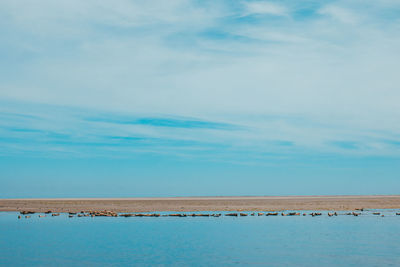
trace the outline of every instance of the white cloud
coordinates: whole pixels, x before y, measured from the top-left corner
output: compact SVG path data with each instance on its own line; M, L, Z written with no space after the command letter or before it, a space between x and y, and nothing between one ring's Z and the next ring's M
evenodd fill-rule
M328 149L322 144L336 137L342 140L351 139L370 140L378 132L383 136L400 134L399 77L397 73L400 56L400 36L397 22L380 18L382 13L375 13L375 8L364 8L359 11L344 3L315 8L325 16L310 15L306 18L295 18L270 21L262 19L249 22L237 21L237 14L268 14L287 17L292 8L267 2L248 2L243 10L230 9L230 2L200 6L192 1L153 2L123 1L114 2L64 1L54 4L50 1L32 2L2 1L1 31L5 41L1 48L3 59L0 66L4 70L0 85L0 98L9 98L25 101L125 112L132 114L164 114L234 122L251 127L255 132L232 136L231 143L239 143L243 140L273 140L280 136L309 148ZM324 122L321 127L254 119L269 116L301 117L313 122ZM349 27L347 23L356 23L358 27ZM362 13L363 23L357 23L360 17Z
M328 5L320 9L318 12L320 14L329 16L343 23L352 24L354 24L360 21L360 17L353 12L345 8L344 8L337 6L332 5Z
M245 2L245 15L255 14L264 15L286 16L287 16L289 12L288 11L286 7L275 3L262 1L264 2L258 1L260 2Z
M151 2L139 1L120 0L115 2L90 0L86 1L72 0L65 0L56 2L49 0L36 1L32 0L22 2L16 1L5 1L1 3L3 19L22 30L39 35L52 35L51 38L57 37L76 38L84 38L84 34L93 34L103 27L127 28L136 29L142 27L149 27L156 26L162 30L168 27L194 27L202 25L206 25L220 13L217 5L212 8L202 7L194 5L188 0L174 0L168 1L156 0Z

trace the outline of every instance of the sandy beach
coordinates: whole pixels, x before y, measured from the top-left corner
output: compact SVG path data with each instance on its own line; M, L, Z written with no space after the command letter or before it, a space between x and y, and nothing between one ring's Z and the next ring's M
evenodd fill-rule
M392 195L390 196L275 196L253 197L185 197L163 198L107 198L53 199L0 199L0 211L18 211L27 210L37 212L42 212L50 210L54 212L76 212L94 210L107 210L117 212L143 212L166 211L178 211L182 212L191 211L267 211L290 210L353 210L362 208L367 209L400 209L400 195Z

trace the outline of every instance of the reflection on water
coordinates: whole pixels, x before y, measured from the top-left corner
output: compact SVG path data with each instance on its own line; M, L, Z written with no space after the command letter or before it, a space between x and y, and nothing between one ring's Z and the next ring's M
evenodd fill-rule
M328 217L327 212L322 212L322 216L271 216L254 216L250 216L193 217L83 217L69 218L67 213L52 217L48 215L41 218L35 213L28 219L17 217L20 213L8 212L0 212L0 266L116 266L137 265L142 266L159 265L224 266L228 265L319 266L400 266L400 216L396 216L396 210L363 211L360 216L346 216L344 211L337 216Z

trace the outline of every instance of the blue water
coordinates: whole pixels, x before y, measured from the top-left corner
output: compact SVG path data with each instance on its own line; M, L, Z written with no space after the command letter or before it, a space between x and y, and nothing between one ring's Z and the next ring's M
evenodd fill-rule
M375 216L369 213L357 217L345 216L329 217L325 215L318 217L305 216L277 217L208 217L187 217L183 218L169 217L134 217L130 218L96 217L67 218L67 216L39 218L36 213L29 219L17 219L17 213L9 212L0 212L0 266L133 266L228 266L232 265L243 266L253 265L288 266L400 266L400 216L396 216L394 211L385 210L386 217Z

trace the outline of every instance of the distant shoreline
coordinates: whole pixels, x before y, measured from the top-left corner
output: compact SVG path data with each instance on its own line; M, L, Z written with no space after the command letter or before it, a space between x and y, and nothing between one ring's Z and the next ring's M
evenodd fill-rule
M355 195L351 196L248 196L228 197L224 196L218 197L176 197L154 198L70 198L4 199L0 199L0 211L19 211L28 210L36 212L42 212L50 210L54 212L73 212L103 210L107 210L117 212L148 212L177 211L181 212L200 211L269 211L292 210L353 210L362 208L367 209L400 209L400 195Z

